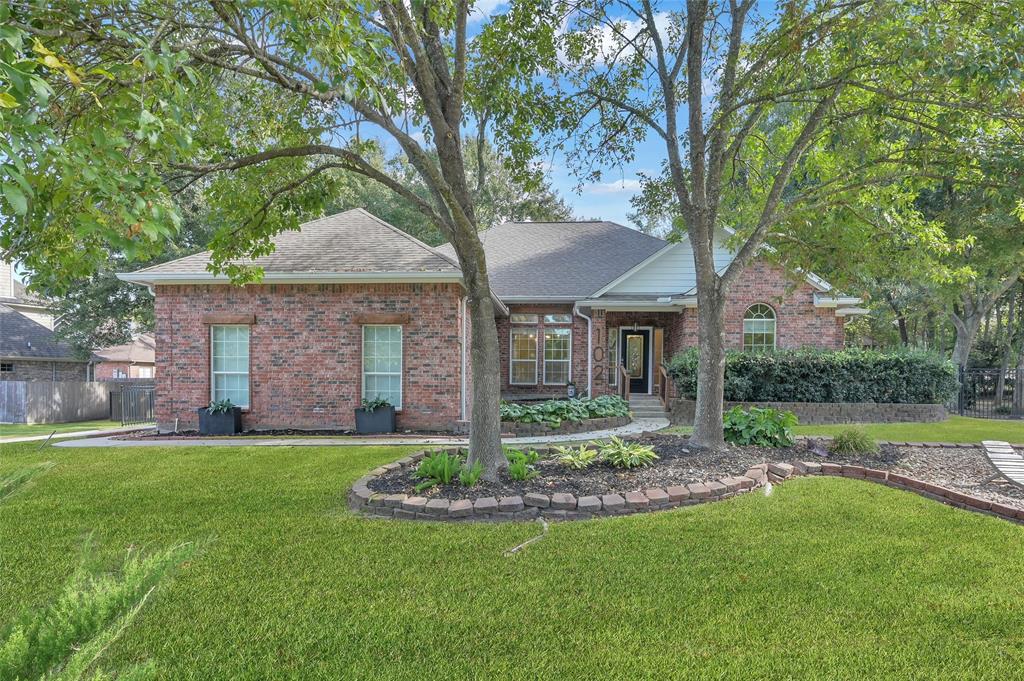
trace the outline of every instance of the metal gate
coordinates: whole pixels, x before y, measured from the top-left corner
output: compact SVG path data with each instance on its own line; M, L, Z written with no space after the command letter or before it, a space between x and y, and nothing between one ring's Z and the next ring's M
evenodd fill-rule
M111 393L112 402L111 407L111 418L120 418L122 426L151 423L155 422L154 409L155 386L151 385L143 385L121 384L120 391Z
M955 402L955 410L959 415L979 418L1002 419L1024 419L1024 369L1009 369L1004 373L1000 369L978 368L960 369L960 389Z

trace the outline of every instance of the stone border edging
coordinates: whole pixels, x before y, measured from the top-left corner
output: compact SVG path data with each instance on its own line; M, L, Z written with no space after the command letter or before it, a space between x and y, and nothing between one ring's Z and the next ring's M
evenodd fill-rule
M552 429L547 423L525 423L510 421L501 421L500 433L509 433L514 437L523 437L571 434L612 429L627 425L633 421L628 415L619 417L602 417L577 421L562 421L558 427Z
M987 514L1024 524L1024 510L961 493L944 487L887 471L854 465L800 461L788 463L764 463L749 469L743 476L731 476L716 480L629 492L577 497L569 493L538 494L533 493L498 498L490 497L451 500L372 492L367 485L376 478L400 468L411 468L429 452L421 451L375 469L354 483L348 494L348 503L352 511L369 517L408 520L476 522L526 521L542 517L548 520L580 520L662 510L722 500L762 487L767 482L778 483L801 475L827 475L865 480L908 491L958 508ZM436 451L458 452L459 448L450 448Z

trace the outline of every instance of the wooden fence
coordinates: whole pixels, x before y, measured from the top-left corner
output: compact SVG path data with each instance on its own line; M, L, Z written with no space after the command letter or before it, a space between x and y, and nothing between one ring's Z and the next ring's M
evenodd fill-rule
M0 383L0 423L22 424L72 422L111 418L111 392L122 390L118 382L41 382L7 381ZM115 417L120 419L120 409Z

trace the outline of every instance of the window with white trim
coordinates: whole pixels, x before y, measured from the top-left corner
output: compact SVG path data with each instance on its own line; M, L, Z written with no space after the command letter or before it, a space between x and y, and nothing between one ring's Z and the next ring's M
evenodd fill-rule
M0 373L10 373L14 372L14 364L11 362L0 362Z
M514 313L510 315L510 322L513 324L530 324L534 325L538 324L539 315L535 314Z
M363 346L362 350L363 364L362 397L369 400L380 398L385 399L399 411L402 407L402 367L403 363L402 330L401 325L363 325Z
M544 316L544 324L570 324L572 320L571 314L549 314Z
M744 352L764 353L774 351L776 344L776 317L773 309L765 304L758 303L748 308L744 316L743 325L743 348Z
M250 328L246 325L211 325L211 399L216 402L227 398L235 406L246 408L250 406L249 354Z
M608 349L607 354L609 370L608 377L609 386L617 387L619 362L618 345L619 330L616 326L608 329Z
M140 378L149 378L153 377L153 367L145 366L140 366L138 369L138 374Z
M571 328L546 328L544 334L544 359L543 382L547 385L565 384L569 382L570 374L571 348Z
M512 328L510 339L510 384L517 385L537 385L537 349L538 337L536 328Z

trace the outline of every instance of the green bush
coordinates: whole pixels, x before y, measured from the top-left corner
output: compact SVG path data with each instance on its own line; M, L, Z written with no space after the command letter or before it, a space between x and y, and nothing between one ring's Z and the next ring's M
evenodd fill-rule
M577 450L566 446L556 448L559 454L559 463L573 469L580 470L587 468L600 459L598 450L588 448L587 444L581 444Z
M610 395L594 398L587 398L563 400L551 400L530 404L524 403L502 402L500 409L501 420L522 423L547 423L553 428L557 427L564 421L578 422L593 418L622 417L629 415L628 402L617 396Z
M459 471L459 481L463 486L470 487L475 486L483 472L483 466L481 462L477 461L471 466L467 463L462 464Z
M830 446L831 451L838 454L871 454L876 453L880 450L877 444L866 431L860 428L850 428L837 433L833 439Z
M628 469L650 466L656 460L660 458L654 452L652 447L635 443L627 443L617 437L612 436L609 442L601 446L600 453L601 458L613 467Z
M506 457L509 461L508 476L514 480L523 481L531 479L540 474L533 467L539 459L539 454L535 451L531 450L526 452L519 450L510 449L506 451Z
M457 454L451 455L446 452L439 452L425 456L413 475L418 478L424 479L414 487L419 492L439 484L448 484L458 476L463 465L463 457Z
M725 373L725 400L730 401L757 402L855 402L944 404L957 390L957 373L952 363L937 354L921 351L882 352L870 350L847 349L839 351L805 350L783 350L772 353L749 353L731 352L727 354ZM669 371L682 398L696 399L698 354L694 347L673 357L669 365Z
M764 408L753 407L746 411L737 406L729 410L724 416L724 435L727 442L740 445L753 445L775 447L791 447L795 441L791 428L799 422L793 412Z

